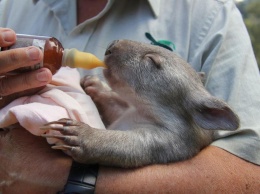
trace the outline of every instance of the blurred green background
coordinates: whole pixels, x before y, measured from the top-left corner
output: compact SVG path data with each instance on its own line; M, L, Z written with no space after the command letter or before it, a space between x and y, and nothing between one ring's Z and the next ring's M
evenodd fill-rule
M260 67L260 0L235 0L236 4L240 11L244 19L244 21L247 27L252 43L253 47L256 57L258 64L259 69Z

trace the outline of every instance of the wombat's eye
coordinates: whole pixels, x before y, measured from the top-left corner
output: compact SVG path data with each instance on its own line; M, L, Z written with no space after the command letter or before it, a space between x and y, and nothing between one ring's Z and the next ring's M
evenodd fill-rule
M159 55L155 54L146 54L145 57L152 61L152 65L153 63L157 69L161 69L162 67L161 63L161 59Z

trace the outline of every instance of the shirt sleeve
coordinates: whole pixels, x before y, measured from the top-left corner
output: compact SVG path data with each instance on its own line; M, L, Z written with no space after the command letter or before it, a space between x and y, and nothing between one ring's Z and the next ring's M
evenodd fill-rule
M207 77L205 86L211 94L224 100L228 103L240 118L240 126L238 130L230 132L228 131L220 131L216 133L216 140L211 144L221 148L235 155L253 163L260 165L260 80L259 71L252 47L250 39L242 18L240 13L232 0L218 1L221 5L215 14L210 25L207 29L206 34L197 52L201 54L201 70L206 72Z

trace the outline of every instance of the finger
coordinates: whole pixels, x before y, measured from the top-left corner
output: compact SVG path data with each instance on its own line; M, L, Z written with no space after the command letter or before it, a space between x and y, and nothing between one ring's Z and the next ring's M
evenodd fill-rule
M4 74L13 70L17 69L21 67L32 66L41 62L43 57L43 53L42 52L39 48L32 46L28 47L21 48L13 49L12 49L0 52L0 73L3 74Z
M20 74L13 76L8 76L4 78L0 79L0 96L6 96L14 93L19 92L30 89L39 87L44 86L50 82L52 78L52 74L49 69L45 68L43 68L38 70L30 72Z
M14 31L10 29L6 28L0 28L0 47L4 47L9 46L15 43L16 39L16 35Z

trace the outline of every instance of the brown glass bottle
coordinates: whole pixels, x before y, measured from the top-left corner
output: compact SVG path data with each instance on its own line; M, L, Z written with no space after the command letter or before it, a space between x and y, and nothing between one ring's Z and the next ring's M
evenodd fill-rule
M52 73L53 74L54 74L60 69L62 62L63 53L64 49L60 42L56 39L57 38L52 37L48 39L47 39L45 43L44 49L43 66L44 67L49 68Z
M11 49L24 47L31 46L35 46L39 48L43 51L43 60L41 63L31 66L27 67L23 67L7 73L9 75L15 74L19 73L38 69L44 67L49 68L53 75L59 70L61 66L77 67L87 69L91 69L97 67L105 67L104 63L91 53L81 52L76 49L64 49L61 43L54 37L40 36L17 34L17 40L15 44L9 47L5 47L1 49L2 51Z

